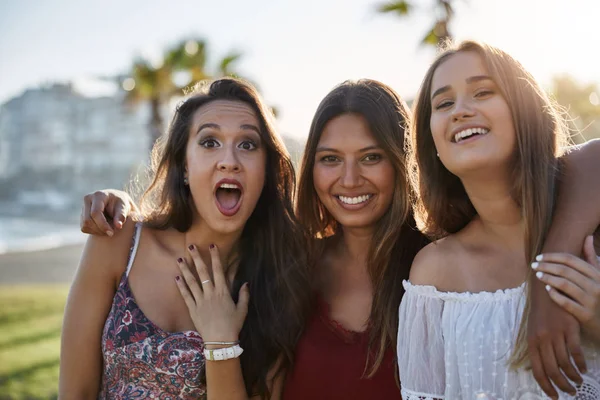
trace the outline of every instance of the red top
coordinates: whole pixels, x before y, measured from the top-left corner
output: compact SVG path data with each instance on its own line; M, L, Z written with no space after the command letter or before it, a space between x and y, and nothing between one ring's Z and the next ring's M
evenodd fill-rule
M356 332L347 330L329 317L329 305L319 297L317 310L308 323L305 331L296 347L295 364L286 381L283 397L284 400L297 400L378 399L401 399L400 390L396 383L395 356L393 349L388 349L381 365L374 376L368 379L362 377L365 366L368 346L368 331Z

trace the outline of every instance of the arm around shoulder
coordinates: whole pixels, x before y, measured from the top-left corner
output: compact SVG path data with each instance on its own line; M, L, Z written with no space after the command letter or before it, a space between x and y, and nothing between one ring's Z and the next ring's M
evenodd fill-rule
M61 356L59 386L59 399L97 399L102 373L101 338L104 324L110 309L119 279L125 269L134 229L134 223L128 220L124 227L114 237L90 236L85 246L78 269L71 287L66 306L61 341Z

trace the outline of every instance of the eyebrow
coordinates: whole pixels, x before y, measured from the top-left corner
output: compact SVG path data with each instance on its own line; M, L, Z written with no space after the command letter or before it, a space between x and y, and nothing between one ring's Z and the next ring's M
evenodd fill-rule
M326 151L339 153L339 150L333 148L323 147L317 147L316 152L316 153L321 152L326 152ZM361 149L357 152L364 152L372 150L381 149L381 147L377 145L373 145Z
M205 123L200 126L197 131L197 134L204 129L209 128L211 128L219 130L221 129L220 125L219 125L215 123ZM260 132L258 128L255 126L251 124L244 124L240 126L240 129L245 130L249 130L253 131L259 135L260 137Z
M464 81L469 84L486 80L488 80L492 81L492 78L486 75L479 75L475 76L471 76ZM437 96L449 90L450 90L451 86L449 84L438 89L432 94L431 99L432 100Z

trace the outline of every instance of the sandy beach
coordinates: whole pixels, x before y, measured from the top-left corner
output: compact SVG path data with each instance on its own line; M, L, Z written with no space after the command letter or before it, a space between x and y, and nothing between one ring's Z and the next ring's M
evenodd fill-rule
M77 268L84 245L71 245L47 250L27 252L0 254L0 284L16 284L47 283L70 283Z

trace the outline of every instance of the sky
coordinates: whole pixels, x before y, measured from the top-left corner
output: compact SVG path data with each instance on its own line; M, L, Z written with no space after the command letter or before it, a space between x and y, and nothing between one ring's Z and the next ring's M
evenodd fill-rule
M306 137L312 117L321 99L337 84L347 79L372 78L388 84L407 100L413 97L428 66L436 55L434 49L418 46L434 19L430 10L431 0L412 0L416 5L414 16L409 18L378 14L374 9L383 1L371 0L220 0L175 0L163 1L141 0L51 0L0 0L0 104L39 84L127 73L135 57L156 57L166 47L186 38L195 37L204 38L209 46L209 64L233 50L243 53L236 70L257 84L267 103L275 106L280 113L279 126L282 133L301 138ZM600 82L600 0L456 0L456 16L450 28L457 39L477 39L496 45L514 56L547 87L554 75L568 73L581 82Z

